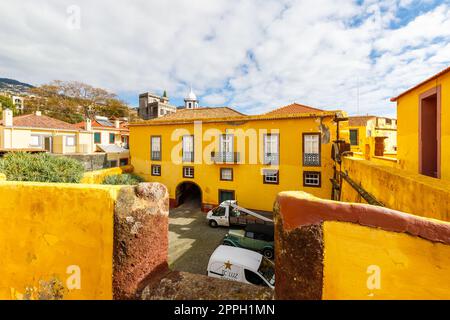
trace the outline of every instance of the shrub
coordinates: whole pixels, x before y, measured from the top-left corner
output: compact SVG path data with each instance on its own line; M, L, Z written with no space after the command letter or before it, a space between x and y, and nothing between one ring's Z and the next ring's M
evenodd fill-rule
M116 185L136 185L144 181L141 177L134 174L121 174L117 175L114 175L108 176L104 179L103 184Z
M56 182L65 183L78 183L83 176L84 170L83 166L79 161L70 158L53 156L44 153L38 154L32 154L21 152L13 152L5 155L0 161L0 171L6 175L7 180L14 181Z

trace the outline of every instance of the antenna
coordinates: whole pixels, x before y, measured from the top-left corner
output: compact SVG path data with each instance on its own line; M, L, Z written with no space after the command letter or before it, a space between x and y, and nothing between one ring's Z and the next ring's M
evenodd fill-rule
M357 115L359 115L360 111L359 112L360 106L360 97L359 82L359 77L357 77Z

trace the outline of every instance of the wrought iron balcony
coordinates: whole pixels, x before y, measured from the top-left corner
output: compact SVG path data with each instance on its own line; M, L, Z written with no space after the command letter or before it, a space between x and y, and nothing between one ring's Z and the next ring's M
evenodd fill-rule
M182 157L182 161L185 162L194 162L194 152L183 151Z
M303 165L306 166L320 166L320 154L318 153L304 153Z
M264 156L264 164L277 165L279 164L279 154L277 153L265 153Z
M161 152L159 151L152 151L151 154L151 160L153 160L160 161L161 159Z
M236 164L240 162L240 153L238 152L211 152L211 161L218 164Z

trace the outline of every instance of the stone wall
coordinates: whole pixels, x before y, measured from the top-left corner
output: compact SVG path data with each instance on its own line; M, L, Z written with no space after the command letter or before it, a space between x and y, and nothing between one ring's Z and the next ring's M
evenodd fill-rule
M106 153L97 153L93 154L66 154L63 156L75 159L82 163L86 171L91 171L109 168L109 165Z

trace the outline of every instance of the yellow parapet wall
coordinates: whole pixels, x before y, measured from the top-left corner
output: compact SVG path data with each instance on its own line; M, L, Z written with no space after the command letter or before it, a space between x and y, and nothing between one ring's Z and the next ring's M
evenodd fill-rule
M275 255L276 299L450 299L450 223L421 217L381 207L364 204L348 203L320 199L303 192L283 192L278 195L274 210L275 232Z
M0 252L1 256L0 271L0 299L112 299L113 245L113 225L114 205L120 186L97 186L77 184L56 184L21 182L0 182Z
M385 230L363 226L346 222L326 221L323 225L324 248L323 291L322 299L450 299L450 245L436 243L402 233L390 232Z
M343 157L342 171L348 173L349 178L359 185L387 207L393 209L425 217L447 221L450 221L450 182L412 173L360 159L352 157ZM341 201L350 202L364 202L356 191L344 180L341 193Z
M88 184L102 184L102 183L107 176L123 174L124 173L129 173L133 172L133 166L129 165L126 166L110 168L88 172L85 173L81 181L81 183Z

